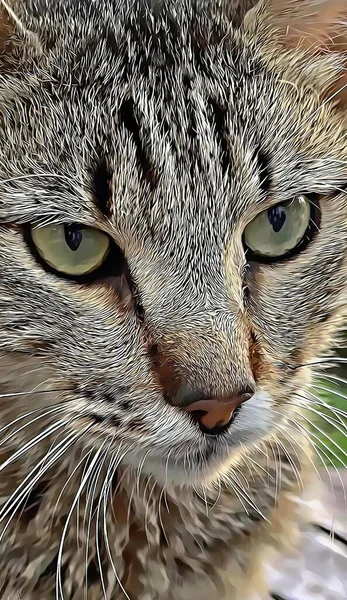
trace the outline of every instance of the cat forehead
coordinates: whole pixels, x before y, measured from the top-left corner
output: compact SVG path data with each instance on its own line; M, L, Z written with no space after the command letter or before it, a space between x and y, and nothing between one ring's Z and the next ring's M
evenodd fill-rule
M212 227L238 220L245 208L260 201L271 186L276 189L278 200L311 189L314 173L305 171L300 153L288 133L290 123L294 125L312 109L310 96L298 97L294 88L267 69L240 36L209 25L206 19L189 27L193 20L182 12L170 19L166 12L156 29L149 17L134 10L130 13L128 2L122 8L114 3L105 3L105 10L118 10L122 18L100 35L99 29L105 25L97 11L74 27L65 29L68 40L54 39L49 64L37 65L26 74L13 75L6 82L6 94L13 97L11 120L5 125L7 176L15 178L29 173L33 178L13 182L16 190L21 186L22 208L37 218L52 217L78 219L78 215L99 209L117 223L122 214L129 220L143 219L144 211L151 223L182 217L201 220L200 207ZM47 34L44 18L35 27L44 39ZM19 198L9 190L7 201ZM306 158L311 149L307 140L304 152ZM297 137L307 138L298 128ZM60 12L65 4L58 3Z

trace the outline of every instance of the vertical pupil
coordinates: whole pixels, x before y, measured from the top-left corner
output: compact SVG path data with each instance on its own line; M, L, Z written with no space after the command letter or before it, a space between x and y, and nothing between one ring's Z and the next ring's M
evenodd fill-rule
M72 251L77 251L81 243L83 235L82 233L81 226L73 224L64 225L64 229L65 239L67 244Z
M279 233L281 230L286 221L286 213L284 207L280 206L276 206L269 209L268 210L268 219L275 233Z

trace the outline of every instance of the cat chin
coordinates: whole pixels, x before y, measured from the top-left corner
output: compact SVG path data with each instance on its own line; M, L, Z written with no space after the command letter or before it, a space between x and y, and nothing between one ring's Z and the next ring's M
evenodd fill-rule
M198 446L192 457L192 452L176 456L175 459L162 457L148 454L145 459L140 453L128 453L125 462L133 468L133 472L135 477L140 473L145 476L153 478L157 483L167 489L174 487L192 487L202 485L208 485L212 484L228 473L233 464L236 464L240 459L240 449L236 447L231 447L216 441L207 444L204 448Z
M151 477L164 487L177 486L191 487L198 485L208 485L218 481L226 475L234 465L240 464L245 450L264 440L273 433L280 422L278 410L275 414L271 409L273 401L268 393L264 391L258 391L245 405L226 436L216 437L207 437L203 440L190 441L186 446L183 442L179 448L171 448L158 450L154 447L147 452L136 450L130 450L126 455L125 462L134 469L135 474L140 472L144 475Z

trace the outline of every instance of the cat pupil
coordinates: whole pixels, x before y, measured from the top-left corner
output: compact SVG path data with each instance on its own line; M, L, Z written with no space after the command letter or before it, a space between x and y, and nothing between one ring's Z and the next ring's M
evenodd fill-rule
M281 206L278 206L268 209L268 219L275 233L279 233L283 227L287 218L286 215L285 209Z
M64 230L66 243L72 251L77 251L81 243L83 235L80 226L72 224L67 224L69 225L64 225Z

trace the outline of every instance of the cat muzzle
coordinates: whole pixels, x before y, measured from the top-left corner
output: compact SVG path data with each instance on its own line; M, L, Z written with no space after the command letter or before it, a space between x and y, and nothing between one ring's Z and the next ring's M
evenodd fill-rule
M190 413L193 419L199 426L202 432L211 435L217 435L226 431L234 419L242 404L251 398L255 392L251 391L242 391L230 397L217 398L197 401L184 408L186 412Z

